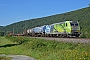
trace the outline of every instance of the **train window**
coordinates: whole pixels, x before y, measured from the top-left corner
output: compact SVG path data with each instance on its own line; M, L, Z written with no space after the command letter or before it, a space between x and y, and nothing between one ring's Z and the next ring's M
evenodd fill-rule
M78 26L78 23L70 23L72 27L73 26Z
M77 26L78 26L78 22L77 24L74 25Z
M67 22L66 25L67 27Z
M71 26L74 26L74 23L71 23Z

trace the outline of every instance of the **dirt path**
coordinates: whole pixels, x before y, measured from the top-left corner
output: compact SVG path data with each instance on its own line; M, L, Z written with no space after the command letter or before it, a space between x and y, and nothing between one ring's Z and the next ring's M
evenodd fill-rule
M22 55L7 55L3 54L1 55L0 56L2 56L11 57L12 59L13 60L36 60L33 58L28 56Z

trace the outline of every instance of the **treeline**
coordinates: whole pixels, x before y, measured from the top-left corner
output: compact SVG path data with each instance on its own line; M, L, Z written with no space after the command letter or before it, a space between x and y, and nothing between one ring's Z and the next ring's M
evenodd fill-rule
M0 26L0 36L4 36L5 34L4 30L3 32L2 30L4 26Z
M0 36L4 36L5 32L1 31L0 32Z
M82 32L81 37L90 37L90 30L89 32L90 28L89 25L90 27L90 7L85 7L87 8L84 8L73 11L65 13L59 14L54 15L40 18L26 20L14 23L6 26L2 28L0 28L0 31L4 31L5 33L5 34L10 32L14 32L15 34L20 33L21 33L25 30L39 26L50 24L58 22L67 21L65 20L74 21L79 21L80 22L81 30L81 34Z

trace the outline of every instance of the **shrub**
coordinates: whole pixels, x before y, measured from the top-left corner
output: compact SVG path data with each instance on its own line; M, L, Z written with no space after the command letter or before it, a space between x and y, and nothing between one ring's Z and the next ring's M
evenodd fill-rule
M15 42L19 44L21 44L28 40L29 39L27 39L24 37L18 36L20 37L16 36L6 36L6 38L13 42Z
M11 58L3 56L0 56L0 60L11 60Z

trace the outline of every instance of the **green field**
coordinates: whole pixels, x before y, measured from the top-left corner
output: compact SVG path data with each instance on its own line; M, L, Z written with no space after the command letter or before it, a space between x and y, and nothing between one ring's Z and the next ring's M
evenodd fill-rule
M60 42L54 41L48 41L41 39L32 38L28 37L0 37L0 54L13 55L25 55L35 58L37 60L90 60L90 44L87 44L73 43Z
M0 60L11 60L11 58L10 57L0 56Z

